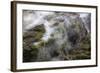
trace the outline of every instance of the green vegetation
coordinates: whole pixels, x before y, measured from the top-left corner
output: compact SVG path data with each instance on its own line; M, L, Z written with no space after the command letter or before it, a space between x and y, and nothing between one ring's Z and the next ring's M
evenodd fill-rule
M29 32L25 32L23 36L23 42L24 40L23 45L23 59L24 57L23 62L31 61L29 62L34 61L36 61L38 52L38 48L41 48L41 46L43 42L41 40L42 37L45 32L45 29L43 24L41 25L39 25L29 30L27 31ZM40 45L35 46L34 44L33 46L34 42L39 42L37 41L41 41Z

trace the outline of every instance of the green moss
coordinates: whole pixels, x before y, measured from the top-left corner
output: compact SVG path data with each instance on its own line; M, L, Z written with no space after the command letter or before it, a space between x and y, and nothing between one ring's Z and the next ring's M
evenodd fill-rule
M29 30L23 34L23 43L24 41L23 46L23 62L31 62L32 60L32 62L37 60L38 49L42 47L42 41L41 44L37 45L33 45L33 43L40 41L41 41L41 39L45 32L45 29L43 24L40 25L37 25L37 26Z
M39 44L39 46L44 47L44 46L46 42L42 40Z
M45 33L45 29L43 24L39 25L38 25L33 28L28 30L28 31L23 34L23 40L29 41L27 40L31 38L32 38L32 40L36 41L40 41L40 40L44 34Z
M33 36L34 40L39 41L40 41L43 35L43 33L41 32L37 32L39 33L35 34L34 38Z
M46 43L45 41L45 45L49 45L53 44L55 40L53 39L49 39Z
M81 42L80 47L84 49L89 49L90 48L90 44L82 44Z
M33 28L33 31L45 33L45 29L43 24L36 26Z

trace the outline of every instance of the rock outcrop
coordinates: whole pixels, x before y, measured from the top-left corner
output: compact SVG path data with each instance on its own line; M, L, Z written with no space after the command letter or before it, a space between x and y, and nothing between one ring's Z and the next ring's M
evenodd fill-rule
M51 61L68 60L73 60L86 59L90 59L91 57L91 24L91 17L90 13L86 13L64 12L55 12L37 11L31 11L31 13L29 12L28 14L33 16L34 19L34 16L37 16L33 21L31 24L32 27L29 28L30 24L30 22L28 27L28 22L27 20L27 24L23 29L23 62L29 62L46 61ZM24 17L25 15L25 10L24 12ZM36 24L35 20L38 22ZM24 19L23 21L25 21ZM38 15L35 15L36 14Z

